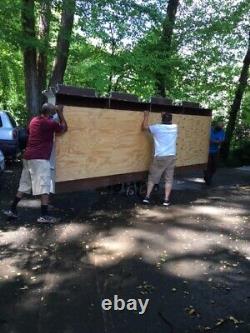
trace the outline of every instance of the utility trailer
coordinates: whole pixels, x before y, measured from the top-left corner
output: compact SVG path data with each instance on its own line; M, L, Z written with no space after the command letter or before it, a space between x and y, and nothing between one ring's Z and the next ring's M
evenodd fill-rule
M68 124L68 132L61 136L56 136L54 154L55 166L54 185L55 193L79 191L87 189L100 188L115 185L126 185L128 195L134 194L136 185L144 185L147 178L147 173L153 154L153 141L150 134L141 131L141 126L144 111L150 111L149 124L161 122L161 112L169 112L173 114L173 123L178 124L177 156L176 172L186 169L203 169L207 165L211 119L211 110L202 108L196 103L183 102L182 105L173 105L171 100L160 98L151 98L150 102L140 102L137 96L118 93L113 93L108 97L97 97L95 90L62 85L58 85L54 90L47 91L46 95L49 102L63 105L65 118Z

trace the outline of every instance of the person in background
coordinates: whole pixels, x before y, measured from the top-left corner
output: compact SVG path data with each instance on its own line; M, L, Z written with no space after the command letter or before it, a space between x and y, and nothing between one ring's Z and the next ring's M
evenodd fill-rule
M213 177L216 171L218 163L219 157L220 148L225 139L224 125L222 121L215 123L215 124L211 129L210 138L209 153L207 167L205 171L204 172L204 178L205 182L207 185L211 185L212 181L212 177Z
M67 130L67 124L63 115L63 107L60 105L55 107L55 106L49 103L45 103L42 107L39 115L33 118L30 122L28 128L28 142L24 153L23 168L17 194L12 203L9 210L3 210L4 215L10 218L18 218L17 209L17 205L25 193L31 193L36 196L41 196L41 215L37 220L37 222L44 223L53 223L57 221L57 219L49 215L48 210L48 206L51 183L51 173L50 158L53 145L54 133L65 133ZM59 118L59 122L52 121L51 116L57 112Z
M143 131L149 131L153 137L154 141L154 158L150 166L147 187L147 192L146 196L143 201L144 204L150 204L150 195L153 189L154 185L159 183L162 175L164 175L165 185L165 197L163 203L164 206L169 206L170 204L169 198L172 188L174 173L176 157L176 146L177 134L178 128L176 124L172 124L172 114L166 113L162 113L162 123L160 124L148 125L149 113L144 111L144 118L141 127Z

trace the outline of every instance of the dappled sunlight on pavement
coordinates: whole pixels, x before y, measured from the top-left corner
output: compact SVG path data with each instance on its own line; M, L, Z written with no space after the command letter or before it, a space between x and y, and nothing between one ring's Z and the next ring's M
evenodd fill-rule
M55 232L51 234L51 238L52 242L53 240L57 242L58 243L68 242L80 240L81 240L82 236L93 229L90 225L79 224L75 223L71 223L69 224L65 224L54 227L53 231Z
M150 206L142 206L138 200L133 201L121 196L102 195L83 193L76 210L72 202L76 199L66 195L60 199L61 208L55 211L63 221L54 225L40 225L35 222L39 209L39 202L30 198L20 207L21 217L18 221L3 222L0 234L0 307L0 333L52 332L125 333L129 324L133 323L134 332L162 333L166 331L166 324L159 316L159 312L173 324L176 332L205 332L205 327L214 326L220 318L237 318L239 323L232 319L227 324L225 332L233 333L238 324L237 332L247 333L250 301L249 293L250 251L249 200L250 187L234 188L225 190L216 188L206 191L190 190L175 192L173 205L168 208L158 206L159 198L156 193L155 202ZM107 297L111 298L116 294L125 298L150 298L149 310L143 318L123 312L114 315L114 312L103 312L100 306L101 300ZM5 319L5 324L1 324L1 318ZM68 208L66 202L72 200Z
M242 234L237 235L237 231L232 230L233 225L238 225L237 229L244 228L245 223L248 221L248 217L242 215L247 213L247 209L225 209L220 207L200 206L193 207L191 208L173 207L167 211L163 211L162 208L149 208L135 207L135 217L131 218L133 225L129 228L114 228L106 234L105 232L98 234L94 242L89 245L95 249L90 255L90 260L93 264L106 267L123 260L134 256L138 256L144 261L151 264L156 265L164 249L167 254L162 265L164 271L185 278L206 279L203 274L224 273L224 271L219 270L220 262L215 263L213 258L209 261L208 256L214 255L217 250L223 249L231 252L238 251L243 256L248 256L250 248L249 243ZM199 256L203 257L199 259L195 259Z
M35 238L36 234L36 230L29 227L19 227L15 230L0 231L0 246L8 245L10 249L17 249L21 247L21 246L25 246L29 241Z
M40 208L41 203L40 199L32 199L24 198L20 201L19 206L19 207L26 208Z

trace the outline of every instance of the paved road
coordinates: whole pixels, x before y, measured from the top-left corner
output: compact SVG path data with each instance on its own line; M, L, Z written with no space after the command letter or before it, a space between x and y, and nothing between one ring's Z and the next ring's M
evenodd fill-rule
M0 240L0 333L135 333L236 332L245 333L250 332L250 231L249 214L250 174L249 170L221 169L216 177L214 186L208 189L197 175L188 174L176 181L172 199L174 204L166 209L159 205L161 193L155 193L151 207L141 206L139 198L127 198L122 195L104 194L89 192L56 196L53 200L55 214L63 217L62 223L52 226L37 225L35 219L39 212L39 203L36 199L28 198L22 202L20 209L21 216L16 222L6 221L1 215ZM102 300L107 298L114 300L114 294L125 300L134 299L150 300L146 312L140 315L137 311L104 311L101 307ZM17 166L12 166L5 175L0 194L1 208L6 207L14 193L20 171Z

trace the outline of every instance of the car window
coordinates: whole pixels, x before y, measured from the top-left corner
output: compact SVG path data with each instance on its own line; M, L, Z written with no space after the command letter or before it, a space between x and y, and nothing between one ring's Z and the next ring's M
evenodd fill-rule
M8 115L8 116L11 123L12 127L16 127L17 126L16 123L14 119L10 114L9 112Z
M0 117L0 127L2 127L3 126L1 116Z

